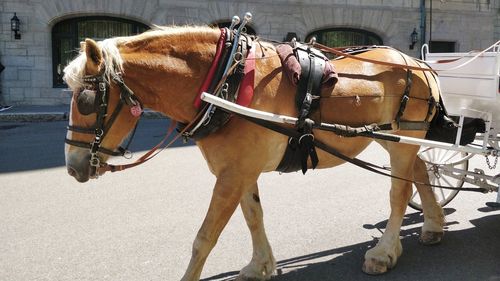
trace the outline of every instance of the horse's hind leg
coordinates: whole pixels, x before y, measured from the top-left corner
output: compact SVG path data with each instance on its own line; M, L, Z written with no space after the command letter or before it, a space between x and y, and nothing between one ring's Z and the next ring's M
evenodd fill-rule
M406 208L412 193L411 183L406 181L395 179L393 177L391 186L390 197L391 213L384 233L375 247L367 251L365 255L365 261L363 265L363 271L368 274L380 274L395 266L399 257L402 253L402 247L399 236L401 226ZM417 146L408 145L379 141L379 143L390 153L391 171L392 175L408 179L412 179L415 158L418 150Z
M265 231L263 221L263 214L257 184L254 184L252 188L243 195L240 204L242 210L247 224L251 233L253 248L253 253L251 262L241 270L240 274L237 280L266 280L270 279L272 274L276 268L276 263L269 243Z
M203 223L197 235L193 244L191 260L188 267L181 281L195 281L199 280L203 266L208 255L215 245L221 232L234 212L240 201L245 188L251 186L257 179L253 179L250 183L244 181L242 174L235 173L230 175L219 176L216 182L209 208Z
M440 242L444 234L443 228L444 224L444 215L442 207L437 203L435 194L430 186L420 184L416 184L419 195L421 199L424 216L424 222L421 235L419 240L422 244L427 245L436 244ZM414 177L417 182L429 183L429 178L425 162L418 157L417 156L414 167Z

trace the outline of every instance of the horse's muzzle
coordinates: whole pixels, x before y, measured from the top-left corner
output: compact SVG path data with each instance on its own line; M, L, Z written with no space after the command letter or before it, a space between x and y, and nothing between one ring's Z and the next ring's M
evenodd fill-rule
M68 173L71 176L75 178L78 182L83 183L88 181L90 177L89 176L88 174L86 175L82 173L80 173L75 169L72 167L67 167Z
M66 164L67 170L69 175L73 177L79 182L83 183L88 181L91 177L90 168L90 155L86 153L84 154L79 150L75 150L76 155L72 153L66 155Z

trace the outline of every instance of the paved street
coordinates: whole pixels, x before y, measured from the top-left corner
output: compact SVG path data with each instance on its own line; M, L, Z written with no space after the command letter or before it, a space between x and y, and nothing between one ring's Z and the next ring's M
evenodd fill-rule
M161 153L158 157L141 166L119 173L109 174L83 184L78 183L65 172L63 143L66 122L0 123L0 280L179 280L188 264L192 242L207 210L215 178L209 172L200 151L193 145L178 145ZM485 202L494 200L497 194L476 194L461 192L447 207L447 231L441 245L429 247L419 245L417 241L422 223L422 215L408 208L402 234L404 252L396 268L382 276L367 276L361 272L364 252L374 245L384 229L389 211L389 180L346 164L334 169L309 171L306 177L298 173L283 175L277 173L263 174L259 181L267 233L278 264L278 274L272 280L287 281L362 280L500 280L500 211L485 206ZM208 259L202 275L203 280L232 280L251 259L251 240L241 212L237 210ZM160 140L167 126L165 120L143 120L132 149L141 151L146 150ZM359 157L380 164L388 163L387 157L377 145L372 145ZM484 159L478 157L471 165L485 166Z

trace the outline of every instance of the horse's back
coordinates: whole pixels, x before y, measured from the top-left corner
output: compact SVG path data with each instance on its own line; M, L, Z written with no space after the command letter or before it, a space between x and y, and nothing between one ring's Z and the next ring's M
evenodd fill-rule
M390 66L357 60L352 58L344 58L332 61L339 76L338 82L333 89L323 89L321 97L321 108L320 113L322 121L359 126L374 123L387 123L392 122L400 107L401 99L408 83L408 70L401 67ZM396 50L389 48L378 48L356 55L363 58L403 65L421 66L412 58ZM429 97L428 82L434 82L422 76L422 71L413 71L412 76L412 84L409 88L411 95L425 99ZM422 92L423 86L426 90Z

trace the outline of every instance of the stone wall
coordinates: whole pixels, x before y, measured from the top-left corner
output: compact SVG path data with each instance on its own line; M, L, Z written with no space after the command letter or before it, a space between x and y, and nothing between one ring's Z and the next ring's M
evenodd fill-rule
M260 36L281 41L288 32L295 32L302 40L312 31L332 27L345 27L358 28L373 32L380 36L386 45L391 45L413 56L418 56L419 42L413 50L409 50L409 36L413 29L420 27L420 0L231 0L146 0L142 1L132 0L0 0L0 61L7 67L1 75L3 96L9 104L53 105L69 102L69 95L67 91L52 87L52 60L51 29L55 23L68 18L89 15L107 15L135 20L149 25L156 24L160 25L207 24L230 19L235 14L241 15L248 10L254 14L252 26ZM500 38L500 29L499 0L433 0L433 40L456 41L459 51L485 48ZM20 19L22 40L15 40L10 29L10 21L15 11ZM428 10L430 0L426 0Z

